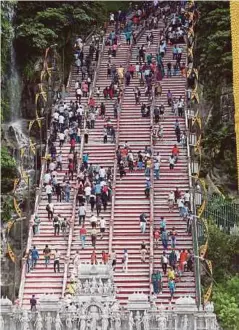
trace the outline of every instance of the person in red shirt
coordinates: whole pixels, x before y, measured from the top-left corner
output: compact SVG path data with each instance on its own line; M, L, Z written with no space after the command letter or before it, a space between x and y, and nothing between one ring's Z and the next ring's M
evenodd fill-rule
M108 88L108 94L111 100L113 98L114 94L113 86L110 86L109 90Z
M94 248L91 255L91 262L92 266L93 264L97 264L97 259L96 252L95 248Z
M90 97L90 99L88 103L89 107L90 105L91 110L94 110L96 103L93 97Z
M179 262L179 267L182 272L185 271L185 267L187 263L187 260L188 254L185 249L180 253Z
M73 137L70 142L71 150L70 148L70 153L74 153L76 144L76 141Z
M160 237L160 233L158 229L155 229L154 234L154 241L157 248L158 246L159 239Z
M83 250L85 247L86 236L87 232L85 227L84 224L83 224L80 230L80 235L82 247Z
M179 150L176 144L175 144L173 148L172 149L172 155L173 155L175 159L175 164L177 162L179 154Z
M128 69L128 70L130 73L132 78L133 78L135 70L136 70L135 66L132 64L131 63Z
M69 176L71 176L71 180L73 180L74 170L74 165L73 161L70 161L68 167L69 172Z
M117 44L113 44L112 49L112 56L115 57L116 57Z
M102 260L105 265L108 263L109 257L108 253L107 253L104 251L102 251Z

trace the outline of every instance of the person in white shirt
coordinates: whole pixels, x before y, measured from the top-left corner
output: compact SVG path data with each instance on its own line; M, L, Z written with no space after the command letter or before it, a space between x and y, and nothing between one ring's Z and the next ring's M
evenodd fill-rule
M65 139L65 134L61 132L58 134L60 142L60 147L62 147Z
M110 13L110 24L113 24L114 22L114 14L112 13Z
M183 216L184 202L184 201L182 198L178 200L178 205L180 216Z
M76 89L76 99L80 101L79 102L81 101L81 96L82 98L83 93L80 87Z
M127 249L124 249L122 261L123 267L123 272L126 272L127 274L128 270L128 254Z
M100 180L103 181L106 175L106 172L104 168L102 166L99 171Z
M62 169L62 152L60 151L61 152L57 155L56 160L57 162L56 169L56 171L59 167L61 171Z
M45 188L46 190L47 197L48 199L48 203L51 203L52 195L52 188L51 184L48 183Z
M97 217L96 216L92 214L90 218L90 221L92 228L95 228L97 224Z
M80 87L80 83L78 79L75 83L75 90L76 90Z
M56 166L55 162L51 162L49 165L49 171L51 172L55 170Z
M84 205L85 204L81 204L79 207L78 211L79 223L80 227L81 225L81 220L83 220L83 224L85 223L86 209Z
M160 176L160 164L157 159L154 164L154 173L157 180L159 180Z
M86 202L88 204L90 199L91 189L91 187L90 186L86 186L84 190L85 194Z
M55 112L53 116L55 122L58 122L59 118L59 113L57 112Z
M101 217L100 221L100 225L101 239L103 239L103 236L105 231L105 227L106 223L104 217Z
M174 169L175 161L175 159L173 155L172 154L169 158L169 165L170 169Z
M51 174L49 173L45 173L44 175L44 179L43 179L45 187L48 183L49 184L51 178Z
M59 124L62 125L64 124L64 121L65 119L63 115L60 115L59 118Z
M183 116L183 112L184 102L181 96L180 99L178 101L178 116L181 117Z
M185 204L188 208L189 210L190 208L190 196L191 198L189 191L187 190L184 195L183 197Z
M173 212L172 211L174 207L174 197L175 199L174 194L174 193L175 192L171 191L168 196L168 200L169 212Z
M159 162L160 165L161 162L161 157L159 153L159 151L156 156L153 158Z
M57 271L60 272L60 254L57 249L56 249L54 253L53 252L54 260L54 271L56 274L56 269L57 267Z
M98 98L102 95L101 94L100 87L97 87L96 94Z

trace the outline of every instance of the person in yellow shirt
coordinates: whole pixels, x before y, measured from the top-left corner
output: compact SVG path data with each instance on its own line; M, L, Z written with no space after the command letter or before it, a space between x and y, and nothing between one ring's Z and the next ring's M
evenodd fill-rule
M120 84L122 85L123 84L124 74L124 69L121 64L120 66L117 70L118 76L119 76Z
M76 284L74 280L72 278L70 282L71 283L68 283L67 287L66 292L72 295L75 293L76 289Z
M173 268L170 267L167 274L168 280L175 280L175 273L173 269Z
M147 158L146 162L145 175L149 177L150 175L150 171L152 162L150 158Z

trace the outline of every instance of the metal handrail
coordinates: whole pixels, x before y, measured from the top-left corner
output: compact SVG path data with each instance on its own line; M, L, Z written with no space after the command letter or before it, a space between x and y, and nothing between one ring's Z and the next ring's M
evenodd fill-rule
M155 94L153 89L153 98L151 106L150 117L150 123L151 129L150 134L150 138L151 156L152 160L150 178L151 185L150 194L150 223L149 221L150 229L150 255L149 262L150 260L149 277L149 287L150 297L151 295L151 280L153 272L154 266L154 239L153 235L154 227L154 151L153 136L152 131L154 123L153 115L154 111L155 103Z
M112 189L111 210L111 216L109 226L109 254L113 253L112 252L112 242L113 238L114 222L115 202L115 194L117 170L117 162L116 151L118 150L119 142L120 123L120 119L121 111L117 114L117 130L115 148L114 165L113 176ZM126 62L126 68L128 68L130 61L132 52L133 44L131 44L128 52L128 56ZM144 32L145 28L143 26L139 31L136 37L136 40L139 39ZM120 102L120 109L122 109L122 105L124 98L125 85L124 84L123 93Z
M195 217L193 222L192 223L192 233L193 245L194 255L197 256L194 260L195 266L195 273L194 271L196 286L196 297L197 307L200 308L202 302L201 299L201 290L200 269L200 261L198 257L199 256L198 239L198 233L197 218ZM190 146L189 144L188 133L187 135L187 140L186 138L187 148L187 155L188 167L189 185L189 189L193 189L192 173L191 162ZM196 214L196 207L195 200L193 194L190 194L190 201L191 207L193 214ZM185 110L185 119L186 131L187 133L189 129L188 124L188 113L186 108ZM185 100L186 100L185 104L187 104L188 103L186 90L188 90L188 83L187 76L186 74L185 95ZM187 68L188 58L188 54L186 57L186 66ZM188 42L187 44L187 55L188 53Z
M71 253L71 248L74 231L75 222L76 208L77 193L77 189L75 189L73 203L73 207L71 220L71 224L68 238L68 242L67 253L64 268L63 282L62 289L62 296L63 298L65 293L67 282L68 270L70 261ZM95 88L96 80L100 66L101 58L102 54L104 51L104 43L105 45L104 38L103 38L101 51L100 52L97 64L97 67L95 72L93 81L88 98L89 101L90 98ZM84 143L84 133L81 139L80 152L78 160L77 176L78 176L82 162L83 157ZM83 131L84 131L86 127L86 108L85 110L84 116ZM87 103L88 106L88 101Z

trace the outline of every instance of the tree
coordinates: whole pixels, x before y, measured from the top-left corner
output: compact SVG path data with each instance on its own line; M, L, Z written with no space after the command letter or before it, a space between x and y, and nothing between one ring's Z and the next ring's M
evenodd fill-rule
M219 321L222 325L224 330L237 330L239 322L239 277L236 276L229 279L222 285L217 286L214 291L213 296L213 300L215 304L215 312L217 313Z
M209 226L209 239L208 254L207 258L212 261L213 267L213 277L216 282L224 281L225 277L237 274L237 265L239 258L239 236L235 236L226 234L213 224L209 225Z

